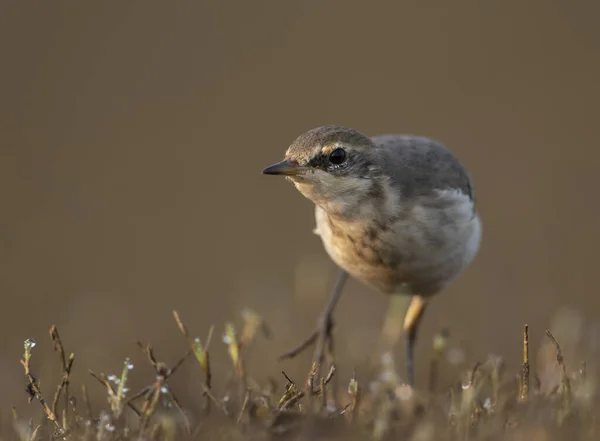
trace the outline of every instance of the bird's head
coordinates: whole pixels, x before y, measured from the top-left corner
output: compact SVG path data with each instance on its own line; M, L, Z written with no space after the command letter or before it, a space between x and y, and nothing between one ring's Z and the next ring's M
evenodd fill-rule
M282 175L292 182L303 195L327 211L336 212L352 209L351 205L367 197L372 188L372 178L376 175L375 146L369 137L353 129L336 126L324 126L307 131L299 136L286 151L284 160L270 166L263 170L263 174Z

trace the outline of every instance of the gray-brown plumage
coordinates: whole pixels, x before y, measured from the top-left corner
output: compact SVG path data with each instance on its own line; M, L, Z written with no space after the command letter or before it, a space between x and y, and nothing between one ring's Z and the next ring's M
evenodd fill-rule
M316 204L316 233L320 235L327 253L343 271L319 328L302 346L285 355L293 356L319 336L318 357L322 359L323 339L328 338L331 322L331 316L347 274L386 293L415 296L404 321L408 339L407 367L409 384L413 382L413 349L417 328L424 311L427 298L439 292L468 266L478 251L481 233L480 221L476 211L470 176L456 156L441 143L427 138L410 135L383 135L370 138L355 130L336 126L326 126L311 130L299 136L287 150L284 160L264 170L264 174L279 174L287 176L301 193Z

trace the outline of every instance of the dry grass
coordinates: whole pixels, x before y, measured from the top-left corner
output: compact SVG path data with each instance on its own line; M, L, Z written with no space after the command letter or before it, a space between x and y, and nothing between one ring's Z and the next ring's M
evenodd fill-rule
M434 339L428 388L416 391L401 382L399 368L390 354L384 354L378 367L371 375L369 384L361 384L354 375L347 386L338 391L333 385L337 372L345 367L336 365L331 355L328 366L312 366L305 379L292 379L282 372L286 387L279 391L269 378L251 378L245 367L245 361L259 334L269 332L263 320L255 313L244 311L241 333L230 323L225 324L223 337L232 363L232 374L223 390L214 390L210 358L213 330L203 339L193 337L181 317L174 311L174 318L189 348L173 366L159 361L150 345L137 343L156 375L138 392L128 390L128 380L137 372L129 360L125 359L119 376L89 371L92 384L76 386L69 381L76 357L66 352L56 327L50 328L50 336L63 371L55 391L41 389L32 364L35 343L30 339L26 341L22 361L30 404L42 406L39 421L20 419L17 409L13 409L13 423L11 433L4 433L3 438L27 441L50 439L79 440L261 440L274 439L297 440L377 440L398 439L415 441L470 440L598 440L600 435L596 422L597 416L596 372L585 365L567 366L560 343L549 330L546 334L553 356L543 375L537 375L530 361L528 326L523 327L523 362L521 372L504 372L502 358L495 356L473 364L458 376L449 389L439 388L439 375L449 369L447 335L442 333ZM197 362L203 375L200 412L186 412L168 381L185 362ZM88 387L105 388L107 402L95 415L87 393ZM547 375L553 369L558 376Z

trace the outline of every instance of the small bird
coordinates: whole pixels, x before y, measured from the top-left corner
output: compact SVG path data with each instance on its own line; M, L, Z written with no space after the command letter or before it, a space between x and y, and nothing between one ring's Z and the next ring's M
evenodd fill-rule
M412 296L401 327L406 337L406 375L408 384L414 386L414 350L418 328L430 298L440 292L470 264L478 252L481 238L481 222L476 209L471 177L459 160L446 146L436 140L407 134L368 136L354 129L338 126L322 126L301 134L287 149L284 160L264 169L263 174L284 176L293 183L299 192L315 204L316 230L329 256L340 269L339 276L317 326L309 338L279 358L292 358L316 342L315 359L319 363L323 360L325 344L331 343L332 317L348 275L384 293Z

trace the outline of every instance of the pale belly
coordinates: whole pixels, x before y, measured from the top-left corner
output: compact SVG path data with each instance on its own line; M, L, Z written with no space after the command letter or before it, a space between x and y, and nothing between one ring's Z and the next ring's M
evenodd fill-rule
M422 228L415 228L419 223L409 219L405 225L400 225L393 231L384 232L376 237L366 237L364 229L352 223L345 223L341 225L332 225L324 211L317 207L316 214L317 227L315 231L321 238L325 249L332 260L354 278L369 286L387 293L412 295L416 294L428 296L436 294L463 271L473 259L478 249L480 237L480 228L479 217L467 218L452 231L446 231L442 228L430 227L437 236L433 242L430 235L425 235Z

